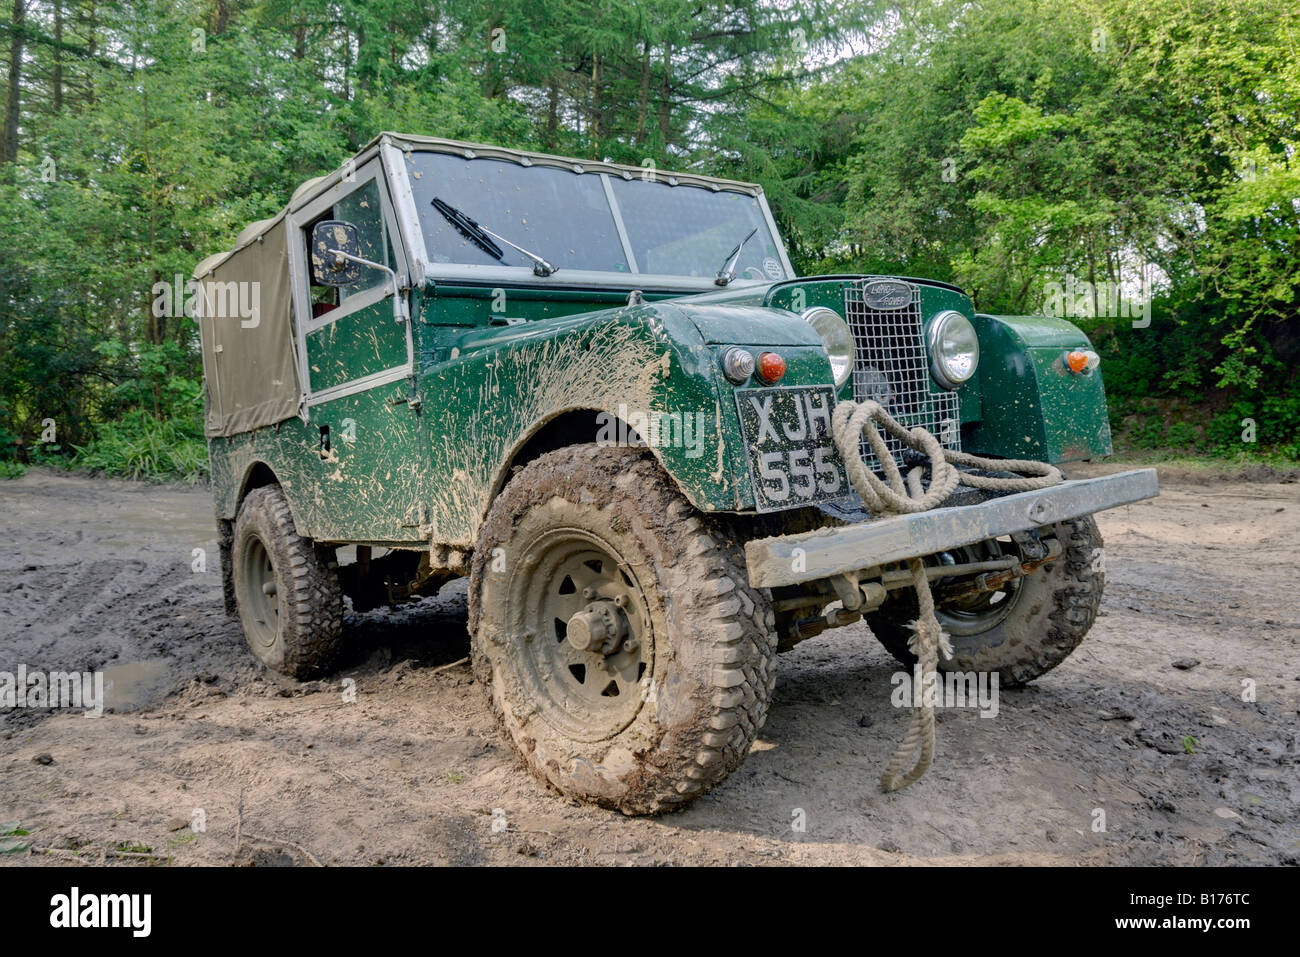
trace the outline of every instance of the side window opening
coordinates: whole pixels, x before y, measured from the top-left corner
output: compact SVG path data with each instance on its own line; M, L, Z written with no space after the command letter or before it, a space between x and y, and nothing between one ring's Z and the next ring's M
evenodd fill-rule
M316 223L322 220L333 219L350 222L356 226L360 243L360 256L395 269L395 257L380 197L378 179L372 178L307 224L303 234L309 238ZM362 267L359 283L343 287L334 287L316 283L314 274L311 278L310 293L313 318L319 317L342 305L350 298L387 283L387 276L379 270Z
M312 308L312 317L316 318L338 307L338 290L334 287L313 283L310 288Z

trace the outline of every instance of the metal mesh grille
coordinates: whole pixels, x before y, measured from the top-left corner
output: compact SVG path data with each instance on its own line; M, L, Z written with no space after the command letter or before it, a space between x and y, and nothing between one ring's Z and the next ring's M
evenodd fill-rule
M863 290L878 277L869 277L845 288L845 315L855 342L855 358L852 380L855 401L875 399L899 422L909 428L920 426L934 434L945 448L960 449L960 420L957 394L950 392L932 392L928 357L923 332L919 287L909 284L911 300L899 308L880 309L867 306ZM896 461L900 461L904 445L882 430L885 441ZM874 454L864 438L861 445L862 458L868 467L879 469Z

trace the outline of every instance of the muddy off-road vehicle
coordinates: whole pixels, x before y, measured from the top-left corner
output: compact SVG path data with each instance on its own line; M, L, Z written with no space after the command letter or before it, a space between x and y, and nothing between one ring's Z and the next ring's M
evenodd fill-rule
M1031 681L1069 656L1093 623L1103 588L1102 542L1091 513L1156 494L1150 469L1005 495L961 487L938 510L872 517L850 485L829 424L837 401L873 399L906 427L924 426L945 448L1049 463L1102 457L1112 450L1098 360L1082 332L1058 318L979 315L961 289L929 280L850 275L797 278L758 185L406 135L382 134L337 172L302 185L280 215L245 228L235 247L197 266L209 446L228 613L238 616L253 654L273 670L301 678L326 670L341 641L345 595L356 611L431 595L450 580L467 575L473 670L504 730L532 771L567 795L634 813L656 812L693 800L739 766L767 716L778 654L805 638L864 617L887 650L910 667L908 623L918 616L906 560L923 556L954 655L942 668L997 673L1003 685ZM891 454L910 467L914 453L889 436Z

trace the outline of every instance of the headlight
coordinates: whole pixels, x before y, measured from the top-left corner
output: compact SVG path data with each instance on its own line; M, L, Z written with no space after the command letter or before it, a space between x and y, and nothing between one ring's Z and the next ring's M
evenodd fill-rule
M973 376L979 362L979 347L977 335L971 322L961 313L949 310L938 315L930 326L928 336L933 378L944 388L954 391Z
M828 355L834 378L834 384L837 389L847 381L852 372L854 359L854 341L847 323L839 314L826 307L814 307L802 313L800 317L810 324L820 337Z

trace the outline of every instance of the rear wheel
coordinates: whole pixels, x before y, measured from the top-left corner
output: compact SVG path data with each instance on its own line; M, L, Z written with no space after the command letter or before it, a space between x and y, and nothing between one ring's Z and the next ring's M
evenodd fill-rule
M235 525L231 554L234 589L241 624L252 654L271 669L294 678L305 678L321 672L332 661L341 639L342 597L332 552L298 535L287 502L278 484L252 490L241 505Z
M648 453L585 445L549 453L532 462L511 480L491 508L475 548L470 587L470 624L474 669L505 732L533 772L570 797L634 813L655 813L690 801L724 779L743 759L763 723L775 681L773 620L764 594L748 587L741 551L730 536L695 511Z
M1063 549L1055 562L993 590L936 605L936 615L944 631L951 637L955 658L939 662L940 671L998 672L1000 685L1013 686L1031 681L1058 665L1077 647L1094 623L1104 587L1103 542L1093 518L1085 517L1059 523L1052 528ZM912 668L917 659L906 649L918 611L914 591L900 590L867 620L873 633L898 661ZM1015 540L990 540L960 551L954 557L961 563L1021 554ZM931 581L936 591L944 586L940 581Z

